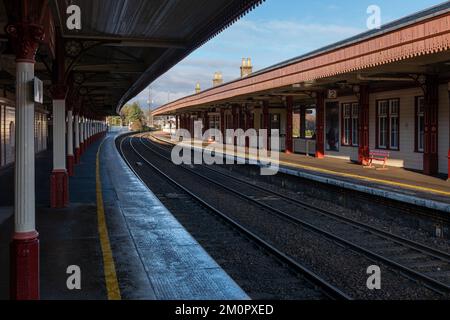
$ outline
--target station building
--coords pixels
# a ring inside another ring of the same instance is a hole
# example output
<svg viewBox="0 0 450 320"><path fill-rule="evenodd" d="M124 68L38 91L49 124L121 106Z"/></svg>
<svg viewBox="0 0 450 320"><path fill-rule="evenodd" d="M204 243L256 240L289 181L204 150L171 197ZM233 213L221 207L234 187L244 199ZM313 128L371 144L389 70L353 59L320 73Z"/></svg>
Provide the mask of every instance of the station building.
<svg viewBox="0 0 450 320"><path fill-rule="evenodd" d="M15 160L15 140L16 134L15 130L16 126L16 118L15 101L2 96L0 99L0 169L13 165ZM47 150L49 135L49 124L51 123L49 120L50 113L42 106L37 105L35 109L35 115L34 130L35 142L34 149L37 154Z"/></svg>
<svg viewBox="0 0 450 320"><path fill-rule="evenodd" d="M380 30L373 30L257 72L253 72L250 59L242 59L241 78L224 84L215 74L212 88L178 100L161 107L153 115L176 115L178 127L193 130L193 121L202 120L205 128L229 129L278 129L280 133L280 150L289 153L310 153L319 158L325 157L343 159L366 164L372 152L383 152L388 155L388 165L412 170L435 176L449 174L450 72L450 4L447 2L385 25Z"/></svg>

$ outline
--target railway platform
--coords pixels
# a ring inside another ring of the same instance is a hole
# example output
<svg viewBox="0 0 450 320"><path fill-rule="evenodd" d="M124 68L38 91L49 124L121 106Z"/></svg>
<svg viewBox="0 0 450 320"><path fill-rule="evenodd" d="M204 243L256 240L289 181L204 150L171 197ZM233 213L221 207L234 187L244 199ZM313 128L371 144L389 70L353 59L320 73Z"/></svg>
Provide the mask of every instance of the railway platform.
<svg viewBox="0 0 450 320"><path fill-rule="evenodd" d="M36 223L40 238L40 277L41 299L100 299L195 300L199 299L218 300L245 300L249 297L216 263L177 221L148 188L138 179L120 156L115 146L116 131L92 144L81 158L81 162L75 169L75 176L70 179L69 190L72 203L65 209L51 209L47 206L50 200L48 175L51 170L51 152L40 154L36 160ZM13 168L8 168L0 172L1 178L9 192L1 192L0 203L0 299L7 299L9 295L9 246L14 223L13 212ZM80 288L68 288L68 282L75 283L71 276L74 265L80 269Z"/></svg>
<svg viewBox="0 0 450 320"><path fill-rule="evenodd" d="M279 153L279 172L300 177L306 179L315 181L365 193L427 208L450 213L450 182L440 177L430 176L402 168L390 167L386 170L369 169L350 161L330 157L322 159L317 159L313 157L297 154L291 154ZM169 143L173 143L170 139L170 135L165 132L155 132L153 137ZM238 155L238 158L243 157L243 155Z"/></svg>

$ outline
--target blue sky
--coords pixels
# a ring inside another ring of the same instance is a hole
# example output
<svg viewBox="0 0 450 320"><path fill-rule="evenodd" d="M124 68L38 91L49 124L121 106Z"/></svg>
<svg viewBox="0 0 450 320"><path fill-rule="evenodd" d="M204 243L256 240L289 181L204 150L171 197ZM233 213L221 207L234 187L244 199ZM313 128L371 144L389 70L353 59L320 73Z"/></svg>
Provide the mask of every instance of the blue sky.
<svg viewBox="0 0 450 320"><path fill-rule="evenodd" d="M184 96L192 94L196 83L200 82L202 89L206 89L212 87L212 79L214 72L219 71L223 73L224 80L228 81L238 78L240 74L239 68L243 57L251 57L255 71L358 34L367 30L366 22L368 18L367 9L370 5L380 6L382 23L384 24L416 12L444 2L443 0L305 0L266 0L262 5L193 53L153 83L150 87L153 102L152 106L156 107ZM148 88L134 99L146 107L149 94Z"/></svg>

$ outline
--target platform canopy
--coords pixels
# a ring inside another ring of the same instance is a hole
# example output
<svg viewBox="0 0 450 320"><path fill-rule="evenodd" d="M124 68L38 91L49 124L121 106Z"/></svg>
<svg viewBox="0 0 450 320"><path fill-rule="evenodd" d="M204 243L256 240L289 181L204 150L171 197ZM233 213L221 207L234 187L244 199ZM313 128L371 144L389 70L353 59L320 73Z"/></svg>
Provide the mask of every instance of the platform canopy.
<svg viewBox="0 0 450 320"><path fill-rule="evenodd" d="M65 57L65 77L76 89L75 94L83 97L83 102L94 114L107 115L116 114L124 104L142 91L152 82L197 48L223 30L262 2L262 0L167 0L73 0L35 0L27 2L29 12L36 15L45 28L46 38L37 55L36 73L49 88L55 71L53 65L58 55ZM5 27L18 21L24 2L15 0L5 0L0 3L1 70L0 74L3 87L7 90L14 90L14 56ZM81 10L82 30L68 30L67 25L67 7L76 4ZM47 89L46 102L51 98ZM58 50L58 42L62 48Z"/></svg>
<svg viewBox="0 0 450 320"><path fill-rule="evenodd" d="M436 74L440 81L446 83L450 77L450 2L446 2L384 25L381 29L374 29L295 58L280 63L238 79L177 100L160 107L153 114L154 116L169 115L188 112L197 112L220 107L225 108L234 104L239 105L258 106L264 101L278 107L287 96L293 97L296 103L314 102L314 93L338 90L340 95L350 95L358 92L360 85L369 84L372 91L389 88L394 89L423 85L426 74Z"/></svg>

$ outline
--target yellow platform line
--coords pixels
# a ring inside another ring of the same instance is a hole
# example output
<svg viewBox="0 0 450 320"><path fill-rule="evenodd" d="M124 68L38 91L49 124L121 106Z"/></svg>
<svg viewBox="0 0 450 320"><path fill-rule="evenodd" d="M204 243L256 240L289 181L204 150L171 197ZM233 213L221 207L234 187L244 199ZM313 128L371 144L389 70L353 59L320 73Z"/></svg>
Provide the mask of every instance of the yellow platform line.
<svg viewBox="0 0 450 320"><path fill-rule="evenodd" d="M408 189L442 195L446 196L450 196L450 192L445 191L437 189L425 187L398 182L364 176L353 174L340 172L307 165L303 165L285 161L279 161L279 164L288 167L292 167L312 171L338 176L357 179L372 182L378 183L390 186L394 186ZM174 144L173 142L159 137L160 139L172 144ZM246 156L241 154L237 154L237 156L242 158ZM225 152L224 155L231 155ZM189 146L189 144L186 145Z"/></svg>
<svg viewBox="0 0 450 320"><path fill-rule="evenodd" d="M386 180L353 174L340 172L311 166L297 164L289 162L284 161L280 161L280 165L281 164L288 167L293 167L313 171L344 177L352 178L374 182L387 185L394 186L420 191L437 194L448 196L450 196L450 192L447 192L442 190L425 187L398 182Z"/></svg>
<svg viewBox="0 0 450 320"><path fill-rule="evenodd" d="M98 225L98 229L103 257L104 273L107 291L108 300L121 300L121 296L112 252L109 239L105 216L101 182L100 171L100 152L105 140L104 140L99 147L96 157L96 191L97 207Z"/></svg>

